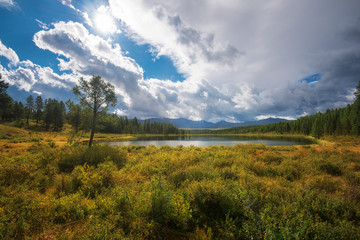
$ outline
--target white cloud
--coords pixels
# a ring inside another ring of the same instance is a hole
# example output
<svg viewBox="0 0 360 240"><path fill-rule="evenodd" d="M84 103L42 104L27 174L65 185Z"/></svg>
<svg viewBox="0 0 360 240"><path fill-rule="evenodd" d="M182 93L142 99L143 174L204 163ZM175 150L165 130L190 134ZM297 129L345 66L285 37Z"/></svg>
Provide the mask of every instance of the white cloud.
<svg viewBox="0 0 360 240"><path fill-rule="evenodd" d="M126 116L127 114L125 110L121 109L115 109L115 111L113 113L119 116Z"/></svg>
<svg viewBox="0 0 360 240"><path fill-rule="evenodd" d="M37 19L36 20L35 18L36 22L38 22L40 27L45 30L48 30L49 28L47 24Z"/></svg>
<svg viewBox="0 0 360 240"><path fill-rule="evenodd" d="M3 7L8 8L16 6L16 2L12 0L0 0L0 7Z"/></svg>
<svg viewBox="0 0 360 240"><path fill-rule="evenodd" d="M279 118L287 120L295 120L295 118L291 116L285 116L269 115L258 115L260 116L256 116L255 119L258 120L262 120L270 118Z"/></svg>
<svg viewBox="0 0 360 240"><path fill-rule="evenodd" d="M87 12L82 12L82 16L84 17L85 21L85 23L92 27L93 27L92 21L91 21Z"/></svg>
<svg viewBox="0 0 360 240"><path fill-rule="evenodd" d="M46 67L42 67L39 65L35 64L28 60L19 62L17 66L8 70L2 67L1 71L3 74L5 80L11 85L17 86L19 89L24 90L28 92L32 90L34 91L34 85L40 85L38 84L49 86L56 88L60 88L70 90L77 78L74 74L65 74L59 75L53 72L52 68Z"/></svg>
<svg viewBox="0 0 360 240"><path fill-rule="evenodd" d="M256 94L252 92L253 90L249 85L243 84L243 85L231 100L235 103L235 108L246 110L253 109L258 103L257 98L258 100L258 96L256 96Z"/></svg>
<svg viewBox="0 0 360 240"><path fill-rule="evenodd" d="M296 117L306 112L311 114L329 107L342 107L353 100L350 90L356 85L360 75L358 66L360 62L358 41L360 36L357 28L352 29L344 34L345 30L357 24L359 1L351 0L337 1L333 0L305 1L290 1L276 0L268 2L226 0L220 1L194 0L124 0L120 1L110 0L108 7L104 6L95 11L113 15L120 22L123 33L140 44L149 44L155 60L163 55L168 56L178 71L187 78L182 82L175 82L164 79L143 79L143 70L134 59L130 58L116 41L93 35L97 32L94 28L90 33L87 27L95 27L100 24L89 18L87 13L74 7L70 1L62 1L63 4L73 9L84 17L84 24L72 22L58 22L34 35L34 42L40 48L58 54L59 70L73 72L69 75L56 73L50 68L37 66L31 62L20 61L11 48L0 45L0 53L17 66L6 70L12 83L26 90L41 91L33 87L41 84L69 90L77 81L80 76L87 78L93 75L99 75L116 86L116 92L119 96L118 113L141 117L182 117L198 120L203 119L213 121L223 120L236 121L258 119L274 116ZM313 86L298 80L320 72L324 76ZM109 24L111 33L115 35L118 30L115 24Z"/></svg>
<svg viewBox="0 0 360 240"><path fill-rule="evenodd" d="M191 27L182 21L179 15L168 13L166 9L161 5L156 5L148 6L147 2L139 0L126 0L121 2L110 0L110 5L111 11L114 16L124 22L131 34L130 36L140 44L147 43L153 45L153 50L158 56L165 55L171 58L180 73L184 74L188 77L195 77L196 80L200 80L204 77L210 69L216 70L232 67L240 52L237 48L232 45L225 42L217 42L214 35L210 33L205 33Z"/></svg>
<svg viewBox="0 0 360 240"><path fill-rule="evenodd" d="M9 60L11 64L15 65L19 62L19 58L13 49L9 48L8 48L0 41L0 56L3 56Z"/></svg>
<svg viewBox="0 0 360 240"><path fill-rule="evenodd" d="M59 22L54 24L54 28L47 31L40 31L34 35L34 41L37 46L42 49L49 50L60 55L62 55L71 60L61 60L61 69L64 70L70 69L80 73L84 69L88 69L95 62L102 62L102 64L111 64L122 68L127 71L138 75L142 75L143 71L136 63L133 59L123 56L120 45L116 44L112 46L110 43L99 37L89 33L87 29L82 24L73 22ZM69 48L67 49L64 44L69 44ZM85 55L90 58L84 58Z"/></svg>
<svg viewBox="0 0 360 240"><path fill-rule="evenodd" d="M143 116L152 112L156 117L162 111L162 107L157 105L157 99L153 97L150 93L139 86L139 82L143 77L143 70L134 60L124 55L119 45L112 43L92 34L80 23L68 22L59 22L54 24L54 28L47 31L40 31L34 35L34 41L36 45L42 49L48 50L59 55L59 70L71 70L77 76L83 76L88 79L93 75L100 75L106 80L112 83L116 88L116 92L119 96L119 103L118 107L129 111L129 115L136 116ZM60 56L66 57L66 59L61 58Z"/></svg>
<svg viewBox="0 0 360 240"><path fill-rule="evenodd" d="M29 60L20 61L16 53L12 49L5 46L0 42L0 55L5 56L11 63L8 68L3 67L0 63L0 71L2 74L5 81L12 85L13 85L22 90L29 92L31 91L40 93L40 91L35 90L36 86L40 85L44 85L52 87L65 89L69 90L77 81L77 77L73 74L65 74L59 75L52 70L51 68L47 67L42 67L39 65L35 64Z"/></svg>
<svg viewBox="0 0 360 240"><path fill-rule="evenodd" d="M70 0L61 0L61 2L63 5L68 7L72 9L82 16L83 17L86 24L92 27L93 27L93 24L89 17L88 13L84 11L81 11L81 10L74 7L74 5L72 5L72 1Z"/></svg>
<svg viewBox="0 0 360 240"><path fill-rule="evenodd" d="M74 10L78 10L70 3L73 1L69 0L61 0L61 3L66 6L67 6L72 9Z"/></svg>
<svg viewBox="0 0 360 240"><path fill-rule="evenodd" d="M355 28L346 32L346 38L353 42L347 42L343 33L348 27L358 25L358 11L360 4L358 0L331 1L331 4L324 0L314 2L309 0L292 2L278 0L265 3L254 1L242 1L226 0L222 1L162 0L110 0L109 4L113 15L122 21L130 37L136 40L138 44L150 44L153 52L158 56L165 55L170 57L178 71L187 78L183 83L172 84L167 81L145 80L139 84L145 88L155 97L166 100L166 113L173 116L190 117L193 113L196 118L209 120L222 118L229 119L248 120L257 116L298 116L305 112L313 113L328 108L344 106L351 101L348 92L350 86L356 85L360 75L356 67L359 62L359 29ZM311 86L297 81L315 73L322 73L325 77ZM168 101L169 97L177 101ZM343 85L343 90L338 89Z"/></svg>
<svg viewBox="0 0 360 240"><path fill-rule="evenodd" d="M104 34L112 34L118 31L118 30L112 15L111 14L108 7L107 7L103 5L97 9L94 17L94 21L96 29L100 32ZM119 33L121 32L120 30Z"/></svg>
<svg viewBox="0 0 360 240"><path fill-rule="evenodd" d="M2 70L4 77L10 85L14 85L18 87L20 90L24 90L28 92L31 90L32 85L34 85L37 81L35 77L35 74L29 69L21 67L19 67L15 70L13 70L7 71L3 69Z"/></svg>

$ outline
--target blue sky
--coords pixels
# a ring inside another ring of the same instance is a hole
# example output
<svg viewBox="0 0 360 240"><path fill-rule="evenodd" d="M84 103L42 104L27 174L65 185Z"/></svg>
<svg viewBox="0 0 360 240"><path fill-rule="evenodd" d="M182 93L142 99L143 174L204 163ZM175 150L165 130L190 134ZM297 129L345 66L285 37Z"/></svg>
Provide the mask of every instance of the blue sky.
<svg viewBox="0 0 360 240"><path fill-rule="evenodd" d="M342 0L295 1L273 0L264 2L245 0L200 1L126 0L81 1L77 0L0 0L0 71L4 80L10 84L8 92L14 99L24 101L29 94L64 100L73 97L71 90L81 76L88 79L93 75L100 75L115 86L119 101L115 110L118 114L141 118L155 117L186 118L194 120L221 121L243 121L273 117L284 117L290 119L324 110L345 106L354 100L353 93L360 77L360 2L356 0Z"/></svg>

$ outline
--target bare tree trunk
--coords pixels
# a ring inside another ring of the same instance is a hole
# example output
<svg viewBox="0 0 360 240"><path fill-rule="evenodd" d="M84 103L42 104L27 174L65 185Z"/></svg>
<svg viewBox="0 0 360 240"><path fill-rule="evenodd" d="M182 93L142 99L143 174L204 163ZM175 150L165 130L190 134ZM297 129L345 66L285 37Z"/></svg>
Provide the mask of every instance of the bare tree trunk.
<svg viewBox="0 0 360 240"><path fill-rule="evenodd" d="M95 131L96 123L96 112L94 111L92 123L92 127L89 143L89 148L91 148L94 135Z"/></svg>

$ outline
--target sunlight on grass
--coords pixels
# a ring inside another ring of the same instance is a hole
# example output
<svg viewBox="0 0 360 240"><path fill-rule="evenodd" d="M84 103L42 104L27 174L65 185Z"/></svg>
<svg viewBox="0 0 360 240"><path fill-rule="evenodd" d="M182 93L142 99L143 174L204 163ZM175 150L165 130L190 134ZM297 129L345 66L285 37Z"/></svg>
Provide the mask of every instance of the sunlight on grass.
<svg viewBox="0 0 360 240"><path fill-rule="evenodd" d="M36 132L0 125L0 136L8 136L0 139L1 152L0 159L0 239L43 238L61 239L65 238L84 239L247 239L331 239L336 238L360 239L360 163L359 138L351 137L325 138L326 144L270 147L256 144L238 145L232 147L216 146L207 147L131 146L112 147L102 144L89 149L81 143L89 136L80 136L69 143L70 131L55 133ZM101 140L132 136L99 134Z"/></svg>

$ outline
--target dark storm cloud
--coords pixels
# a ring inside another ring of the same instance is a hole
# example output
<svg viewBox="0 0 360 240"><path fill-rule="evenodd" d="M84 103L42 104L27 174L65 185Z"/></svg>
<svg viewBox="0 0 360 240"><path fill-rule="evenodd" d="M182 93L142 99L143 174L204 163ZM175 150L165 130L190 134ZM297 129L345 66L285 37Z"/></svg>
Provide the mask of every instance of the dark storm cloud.
<svg viewBox="0 0 360 240"><path fill-rule="evenodd" d="M344 32L344 38L349 41L355 42L359 44L360 44L360 17L359 17L356 25L351 28L350 28Z"/></svg>

